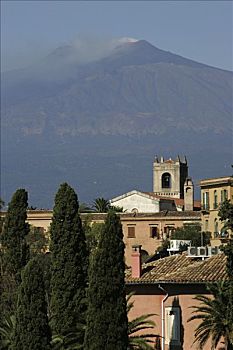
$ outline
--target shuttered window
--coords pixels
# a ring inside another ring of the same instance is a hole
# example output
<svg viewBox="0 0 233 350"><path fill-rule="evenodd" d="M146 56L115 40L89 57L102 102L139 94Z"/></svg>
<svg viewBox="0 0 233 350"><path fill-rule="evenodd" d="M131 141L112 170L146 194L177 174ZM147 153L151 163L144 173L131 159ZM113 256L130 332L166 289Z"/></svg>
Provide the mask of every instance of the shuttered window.
<svg viewBox="0 0 233 350"><path fill-rule="evenodd" d="M166 344L178 344L180 341L180 308L178 307L166 307L165 310L165 340Z"/></svg>
<svg viewBox="0 0 233 350"><path fill-rule="evenodd" d="M135 238L135 226L128 226L128 238Z"/></svg>

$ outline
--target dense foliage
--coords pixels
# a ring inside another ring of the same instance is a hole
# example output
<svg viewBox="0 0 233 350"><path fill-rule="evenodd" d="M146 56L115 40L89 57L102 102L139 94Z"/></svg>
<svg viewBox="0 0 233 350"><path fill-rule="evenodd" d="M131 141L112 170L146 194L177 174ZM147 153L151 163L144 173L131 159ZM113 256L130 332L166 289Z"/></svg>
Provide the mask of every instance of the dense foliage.
<svg viewBox="0 0 233 350"><path fill-rule="evenodd" d="M219 282L217 283L208 285L208 288L211 293L213 297L209 297L201 295L197 295L194 299L200 303L199 305L193 307L193 316L187 321L196 320L201 320L195 331L195 342L199 344L201 350L210 338L211 340L211 350L215 349L219 342L222 336L224 338L225 346L226 350L233 350L233 327L232 312L231 307L229 304L229 286L228 282Z"/></svg>
<svg viewBox="0 0 233 350"><path fill-rule="evenodd" d="M26 241L26 237L29 232L29 225L26 223L28 202L28 197L27 192L23 189L18 189L14 194L10 203L9 204L7 213L5 218L2 235L1 236L1 244L3 248L3 265L6 266L8 273L15 275L20 280L20 271L26 264L29 259L29 248Z"/></svg>
<svg viewBox="0 0 233 350"><path fill-rule="evenodd" d="M70 332L73 329L84 322L86 306L85 301L87 282L87 252L85 238L80 217L78 211L79 208L77 195L71 187L66 182L60 186L56 195L51 226L51 245L50 245L52 265L51 292L51 298L52 328L54 333L63 336ZM79 342L84 342L81 338ZM83 338L84 334L79 335Z"/></svg>
<svg viewBox="0 0 233 350"><path fill-rule="evenodd" d="M186 226L179 228L176 229L171 235L171 239L184 240L190 240L192 246L197 246L195 247L201 246L205 246L209 244L210 242L210 236L211 236L209 232L203 232L201 231L201 227L198 225L186 225Z"/></svg>
<svg viewBox="0 0 233 350"><path fill-rule="evenodd" d="M26 240L28 244L30 252L30 257L36 256L41 254L45 253L48 248L49 244L49 242L48 235L45 235L43 228L39 227L30 226L30 230L26 238Z"/></svg>
<svg viewBox="0 0 233 350"><path fill-rule="evenodd" d="M220 218L220 220L224 222L223 231L231 230L233 233L233 204L229 201L231 200L225 200L220 206L218 214Z"/></svg>
<svg viewBox="0 0 233 350"><path fill-rule="evenodd" d="M4 322L5 318L10 319L15 310L17 297L17 287L21 280L21 270L26 264L29 258L29 249L26 240L29 230L29 226L26 222L27 214L26 210L28 205L27 201L28 199L27 192L23 189L18 189L14 194L9 204L7 213L4 220L0 221L1 230L0 241L1 248L0 253L0 323ZM0 205L3 205L2 200Z"/></svg>
<svg viewBox="0 0 233 350"><path fill-rule="evenodd" d="M45 296L45 289L43 271L40 259L36 258L30 260L22 273L22 281L19 288L18 299L16 314L16 322L12 350L43 350L50 349L51 334L47 314L47 306Z"/></svg>
<svg viewBox="0 0 233 350"><path fill-rule="evenodd" d="M85 350L126 350L128 345L127 323L126 300L124 278L124 248L122 228L119 217L114 212L109 212L102 231L98 246L90 260L89 277L88 302L87 323L84 346Z"/></svg>
<svg viewBox="0 0 233 350"><path fill-rule="evenodd" d="M107 213L109 211L110 207L110 202L104 198L102 197L100 197L95 199L92 206L94 211L100 213Z"/></svg>

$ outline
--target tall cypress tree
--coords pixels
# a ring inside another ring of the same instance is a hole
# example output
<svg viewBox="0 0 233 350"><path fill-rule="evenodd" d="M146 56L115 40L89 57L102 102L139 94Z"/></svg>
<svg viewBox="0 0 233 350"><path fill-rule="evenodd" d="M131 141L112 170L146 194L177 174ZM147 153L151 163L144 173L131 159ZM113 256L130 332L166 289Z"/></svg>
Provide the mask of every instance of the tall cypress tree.
<svg viewBox="0 0 233 350"><path fill-rule="evenodd" d="M5 266L8 273L16 276L19 281L20 279L20 271L26 264L29 259L29 248L26 242L26 237L29 232L29 226L26 222L27 217L28 197L27 192L23 189L18 189L14 194L9 204L8 209L4 223L3 231L1 237L1 242L3 249L3 263Z"/></svg>
<svg viewBox="0 0 233 350"><path fill-rule="evenodd" d="M44 278L40 258L34 258L28 263L22 273L22 281L19 287L18 300L16 314L16 322L14 338L12 350L45 350L50 349L51 333L48 321L47 310L47 306L45 294Z"/></svg>
<svg viewBox="0 0 233 350"><path fill-rule="evenodd" d="M54 333L61 336L66 335L72 331L78 324L82 324L84 319L84 314L86 310L85 302L87 282L87 254L86 243L81 221L78 211L79 207L77 195L74 191L67 183L63 183L60 187L56 195L51 226L51 244L50 248L52 256L51 301L52 327ZM83 342L84 333L81 332L81 337L80 342Z"/></svg>
<svg viewBox="0 0 233 350"><path fill-rule="evenodd" d="M101 236L97 250L94 252L90 262L89 273L88 303L87 318L87 323L84 346L85 350L127 350L128 338L127 332L128 324L126 306L126 300L124 278L124 272L125 268L124 261L124 248L122 228L119 217L113 212L109 212Z"/></svg>

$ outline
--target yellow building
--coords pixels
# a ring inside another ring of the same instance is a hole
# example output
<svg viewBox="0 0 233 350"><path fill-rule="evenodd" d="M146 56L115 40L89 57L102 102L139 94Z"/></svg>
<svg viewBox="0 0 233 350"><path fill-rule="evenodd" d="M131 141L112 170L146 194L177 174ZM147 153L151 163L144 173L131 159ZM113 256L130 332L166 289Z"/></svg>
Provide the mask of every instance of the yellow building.
<svg viewBox="0 0 233 350"><path fill-rule="evenodd" d="M223 224L220 220L218 213L219 207L222 202L227 199L233 203L233 179L232 175L227 177L221 177L217 178L205 179L200 181L201 192L202 210L201 218L202 222L202 230L211 232L212 236L212 245L218 245L224 242L224 240L228 239L229 233L221 231Z"/></svg>

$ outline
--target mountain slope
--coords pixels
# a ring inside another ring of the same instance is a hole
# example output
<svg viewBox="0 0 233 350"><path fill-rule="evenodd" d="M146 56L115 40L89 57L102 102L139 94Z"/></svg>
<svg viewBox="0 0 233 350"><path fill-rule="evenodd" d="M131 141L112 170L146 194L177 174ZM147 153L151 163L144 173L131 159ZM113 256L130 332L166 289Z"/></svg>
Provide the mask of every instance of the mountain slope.
<svg viewBox="0 0 233 350"><path fill-rule="evenodd" d="M196 178L223 175L231 161L232 91L232 72L210 67L157 48L142 40L117 46L107 57L85 64L79 60L78 53L68 46L56 50L39 64L20 71L5 72L2 78L2 88L3 178L4 196L8 198L10 192L20 185L31 183L32 199L46 206L51 205L51 195L55 185L66 178L88 189L82 192L83 201L99 195L112 196L138 186L145 186L145 190L151 190L151 166L155 152L170 156L177 153L186 153L195 170L193 172ZM147 174L135 176L134 163L137 168L136 173L140 172L139 164ZM119 180L113 185L111 177L118 173ZM39 176L38 161L42 166L44 177ZM22 168L22 160L25 154L29 163ZM41 194L38 188L46 188L46 195L40 198ZM103 170L111 163L111 169L109 174ZM129 177L121 180L121 171ZM93 176L89 176L88 163ZM17 140L16 144L12 143L12 139ZM84 183L89 177L89 184ZM95 186L96 181L102 185ZM205 162L208 158L208 168Z"/></svg>

